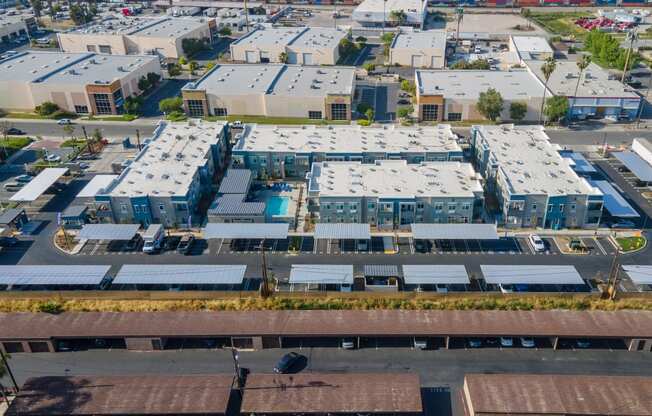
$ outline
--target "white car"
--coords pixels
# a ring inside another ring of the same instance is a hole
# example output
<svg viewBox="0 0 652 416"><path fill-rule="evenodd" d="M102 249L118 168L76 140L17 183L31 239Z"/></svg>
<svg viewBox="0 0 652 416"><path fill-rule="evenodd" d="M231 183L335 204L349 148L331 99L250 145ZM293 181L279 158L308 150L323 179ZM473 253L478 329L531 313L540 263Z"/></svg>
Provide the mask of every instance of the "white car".
<svg viewBox="0 0 652 416"><path fill-rule="evenodd" d="M60 156L59 156L55 154L50 154L45 157L45 159L46 161L51 162L58 162L61 160Z"/></svg>
<svg viewBox="0 0 652 416"><path fill-rule="evenodd" d="M502 347L512 347L514 343L513 342L513 338L509 337L500 337L500 343Z"/></svg>
<svg viewBox="0 0 652 416"><path fill-rule="evenodd" d="M66 118L61 118L63 119L59 119L57 122L58 125L68 125L72 124L72 122L71 120Z"/></svg>
<svg viewBox="0 0 652 416"><path fill-rule="evenodd" d="M529 240L532 246L536 252L542 252L546 249L544 241L537 235L533 234L529 236Z"/></svg>
<svg viewBox="0 0 652 416"><path fill-rule="evenodd" d="M534 338L530 337L521 337L520 340L521 344L523 348L533 348L535 347L535 343Z"/></svg>

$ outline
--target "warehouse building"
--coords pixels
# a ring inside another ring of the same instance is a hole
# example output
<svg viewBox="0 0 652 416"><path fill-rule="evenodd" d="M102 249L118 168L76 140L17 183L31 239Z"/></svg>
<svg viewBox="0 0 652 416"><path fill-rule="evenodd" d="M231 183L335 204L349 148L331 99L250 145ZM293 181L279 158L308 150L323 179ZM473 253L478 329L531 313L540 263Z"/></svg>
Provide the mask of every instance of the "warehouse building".
<svg viewBox="0 0 652 416"><path fill-rule="evenodd" d="M318 222L327 223L368 223L373 227L389 229L405 228L414 223L471 223L482 207L483 190L479 176L470 164L459 162L423 162L419 164L409 164L404 160L380 160L373 164L363 164L359 162L327 162L313 163L311 173L307 176L308 184L308 204L311 211L318 214Z"/></svg>
<svg viewBox="0 0 652 416"><path fill-rule="evenodd" d="M69 53L28 51L10 57L0 61L0 108L12 111L33 111L35 107L47 101L57 104L61 109L79 114L105 115L122 113L124 101L127 97L141 94L138 84L139 79L153 73L160 75L160 64L155 56L103 56L91 53Z"/></svg>
<svg viewBox="0 0 652 416"><path fill-rule="evenodd" d="M427 0L365 0L355 8L351 16L353 20L364 26L382 27L383 25L390 26L397 25L423 28L427 15ZM405 13L405 20L402 22L397 21L392 13L401 11Z"/></svg>
<svg viewBox="0 0 652 416"><path fill-rule="evenodd" d="M22 36L28 36L29 33L37 28L36 19L31 15L13 15L13 16L2 14L0 17L0 42L8 42Z"/></svg>
<svg viewBox="0 0 652 416"><path fill-rule="evenodd" d="M74 28L68 31L57 34L59 44L62 51L78 53L85 52L92 52L102 54L124 55L141 54L154 54L160 57L175 60L185 55L183 48L183 39L205 40L210 43L216 29L214 20L203 18L175 18L169 17L159 18L131 17L129 18L114 18L106 19L99 23Z"/></svg>
<svg viewBox="0 0 652 416"><path fill-rule="evenodd" d="M477 110L477 104L480 94L492 88L500 93L504 102L500 118L504 120L510 120L510 105L514 102L519 102L527 105L527 112L523 120L538 120L544 85L534 76L526 70L495 71L485 70L441 70L437 71L423 70L417 70L415 76L418 117L420 121L443 121L482 120L486 118Z"/></svg>
<svg viewBox="0 0 652 416"><path fill-rule="evenodd" d="M457 141L457 136L448 125L440 124L433 127L398 127L394 125L381 128L368 128L355 125L320 127L315 126L285 127L266 125L248 125L242 133L237 136L237 141L232 150L232 163L234 167L243 167L254 171L257 177L305 177L314 162L331 161L355 161L370 163L384 159L402 159L412 163L420 163L426 161L437 161L462 160L463 152Z"/></svg>
<svg viewBox="0 0 652 416"><path fill-rule="evenodd" d="M295 65L273 64L218 65L198 80L187 84L182 90L183 99L186 112L193 117L238 115L337 120L350 120L352 96L354 92L355 67L306 67Z"/></svg>
<svg viewBox="0 0 652 416"><path fill-rule="evenodd" d="M531 227L541 227L549 229L576 228L597 228L601 217L603 205L603 194L575 172L568 161L559 154L558 147L552 144L541 126L531 127L517 127L510 125L500 126L473 126L472 131L472 148L476 166L485 179L487 191L496 194L503 224L508 228Z"/></svg>
<svg viewBox="0 0 652 416"><path fill-rule="evenodd" d="M554 52L546 38L539 36L510 36L509 41L509 47L510 51L517 53L520 60L545 60L554 57Z"/></svg>
<svg viewBox="0 0 652 416"><path fill-rule="evenodd" d="M216 172L224 167L224 161L226 150L226 122L205 122L198 120L192 120L187 122L171 124L160 122L151 138L145 144L134 160L104 192L95 196L98 211L102 211L112 218L115 223L139 223L145 226L154 223L159 223L169 226L185 225L191 223L193 215L197 209L200 199L210 191Z"/></svg>
<svg viewBox="0 0 652 416"><path fill-rule="evenodd" d="M256 63L282 63L308 65L335 65L339 58L339 42L349 36L346 31L335 28L313 27L279 27L259 29L249 33L230 44L231 58L233 62Z"/></svg>
<svg viewBox="0 0 652 416"><path fill-rule="evenodd" d="M432 31L412 32L401 32L395 36L392 42L389 53L389 57L391 65L409 66L410 67L440 69L445 67L446 55L447 35L445 30L433 30Z"/></svg>
<svg viewBox="0 0 652 416"><path fill-rule="evenodd" d="M568 97L569 103L569 118L576 120L608 118L614 120L633 120L637 117L643 100L639 95L630 88L616 79L612 79L609 73L593 62L582 72L580 79L580 72L575 62L571 61L557 61L555 70L550 77L547 85L551 95ZM542 83L544 79L540 68L544 62L535 60L529 61L525 61L529 71L537 77Z"/></svg>
<svg viewBox="0 0 652 416"><path fill-rule="evenodd" d="M466 416L478 416L536 415L543 416L573 415L578 416L604 416L608 415L633 416L652 415L652 378L640 376L586 375L528 374L466 374L464 381L462 396Z"/></svg>

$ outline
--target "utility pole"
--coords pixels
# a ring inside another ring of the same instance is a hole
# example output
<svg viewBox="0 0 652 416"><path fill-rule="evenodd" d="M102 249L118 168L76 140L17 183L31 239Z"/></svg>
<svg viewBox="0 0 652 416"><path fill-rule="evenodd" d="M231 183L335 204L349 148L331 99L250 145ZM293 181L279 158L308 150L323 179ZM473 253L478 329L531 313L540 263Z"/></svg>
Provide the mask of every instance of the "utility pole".
<svg viewBox="0 0 652 416"><path fill-rule="evenodd" d="M241 376L241 372L239 362L239 356L238 352L236 348L232 347L231 349L233 361L235 376L237 388L242 394L243 383L244 384Z"/></svg>
<svg viewBox="0 0 652 416"><path fill-rule="evenodd" d="M8 155L6 147L6 142L7 144L9 125L5 121L2 125L3 138L2 145L2 149L5 159L8 159Z"/></svg>
<svg viewBox="0 0 652 416"><path fill-rule="evenodd" d="M386 25L386 4L387 0L383 0L383 20L382 31L382 35L386 34L385 33Z"/></svg>
<svg viewBox="0 0 652 416"><path fill-rule="evenodd" d="M92 154L91 148L90 150L91 147L87 133L85 126L82 125L82 131L85 139L86 145L86 147L90 154L91 152Z"/></svg>
<svg viewBox="0 0 652 416"><path fill-rule="evenodd" d="M7 373L9 376L14 387L16 392L20 391L19 390L19 386L18 385L11 369L6 358L5 353L0 350L0 357L2 361L2 363L7 371Z"/></svg>
<svg viewBox="0 0 652 416"><path fill-rule="evenodd" d="M270 291L268 278L268 274L264 244L264 238L261 242L261 251L260 249L261 254L262 274L262 280L261 295L264 299L271 295Z"/></svg>
<svg viewBox="0 0 652 416"><path fill-rule="evenodd" d="M619 267L620 269L619 261L620 249L616 247L616 249L610 270L607 287L607 294L610 300L614 300L616 295L619 273Z"/></svg>
<svg viewBox="0 0 652 416"><path fill-rule="evenodd" d="M136 133L137 143L138 151L143 150L141 149L140 136L139 129L136 129Z"/></svg>
<svg viewBox="0 0 652 416"><path fill-rule="evenodd" d="M633 45L634 41L638 38L637 34L636 29L633 29L627 33L627 38L630 42L629 49L628 47L625 63L621 80L621 84L625 82L626 75L628 71L629 62L633 47Z"/></svg>
<svg viewBox="0 0 652 416"><path fill-rule="evenodd" d="M246 31L248 34L249 30L249 20L248 13L247 0L244 0L245 21Z"/></svg>
<svg viewBox="0 0 652 416"><path fill-rule="evenodd" d="M464 11L463 7L459 7L456 9L457 21L456 38L455 47L457 48L460 38L460 25L463 18Z"/></svg>
<svg viewBox="0 0 652 416"><path fill-rule="evenodd" d="M652 77L648 77L648 83L645 96L645 100L643 100L640 104L640 106L637 117L636 127L638 130L640 123L641 117L647 102L648 102L649 93L651 88L652 88Z"/></svg>

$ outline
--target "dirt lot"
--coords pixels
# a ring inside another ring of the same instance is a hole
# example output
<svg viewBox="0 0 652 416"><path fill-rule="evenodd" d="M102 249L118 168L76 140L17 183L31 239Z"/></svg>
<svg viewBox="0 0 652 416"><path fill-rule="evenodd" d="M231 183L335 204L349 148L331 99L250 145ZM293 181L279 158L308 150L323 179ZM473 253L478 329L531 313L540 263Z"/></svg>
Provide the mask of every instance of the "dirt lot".
<svg viewBox="0 0 652 416"><path fill-rule="evenodd" d="M460 32L487 32L526 35L546 35L545 31L535 25L531 25L534 30L528 31L520 31L513 28L519 24L524 27L528 24L527 20L519 15L506 14L502 13L498 14L491 14L487 13L479 14L473 14L469 13L464 15L460 28ZM446 27L447 31L456 31L456 21L448 21Z"/></svg>

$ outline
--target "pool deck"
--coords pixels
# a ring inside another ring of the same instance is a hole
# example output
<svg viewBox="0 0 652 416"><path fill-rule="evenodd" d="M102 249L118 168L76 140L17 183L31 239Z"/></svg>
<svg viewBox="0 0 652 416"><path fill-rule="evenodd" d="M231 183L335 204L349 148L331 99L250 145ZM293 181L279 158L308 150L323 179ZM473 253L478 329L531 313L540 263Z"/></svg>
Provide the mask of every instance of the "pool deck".
<svg viewBox="0 0 652 416"><path fill-rule="evenodd" d="M304 184L299 182L293 182L285 181L291 185L292 189L291 191L280 191L269 189L264 189L256 192L253 196L255 201L263 201L269 204L269 200L274 197L282 197L287 198L288 203L287 208L287 215L277 216L273 216L277 219L269 218L265 220L273 222L287 222L282 219L287 218L293 228L297 212L297 209L300 209L299 215L300 221L298 222L303 223L302 219L305 213L301 213L305 210L306 203L301 204L301 208L299 208L300 188L304 186ZM270 215L266 208L266 216Z"/></svg>

